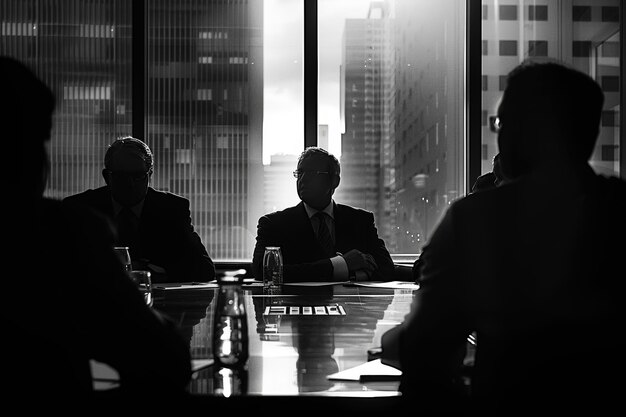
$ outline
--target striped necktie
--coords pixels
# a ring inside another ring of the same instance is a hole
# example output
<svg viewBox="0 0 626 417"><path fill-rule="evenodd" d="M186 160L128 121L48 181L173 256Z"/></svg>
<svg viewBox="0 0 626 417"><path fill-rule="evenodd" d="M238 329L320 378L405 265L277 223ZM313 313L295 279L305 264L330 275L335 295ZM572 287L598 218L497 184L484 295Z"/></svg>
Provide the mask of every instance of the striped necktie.
<svg viewBox="0 0 626 417"><path fill-rule="evenodd" d="M314 216L318 219L319 223L317 231L317 238L326 256L331 257L335 255L334 244L329 230L326 221L327 214L323 212L317 212Z"/></svg>

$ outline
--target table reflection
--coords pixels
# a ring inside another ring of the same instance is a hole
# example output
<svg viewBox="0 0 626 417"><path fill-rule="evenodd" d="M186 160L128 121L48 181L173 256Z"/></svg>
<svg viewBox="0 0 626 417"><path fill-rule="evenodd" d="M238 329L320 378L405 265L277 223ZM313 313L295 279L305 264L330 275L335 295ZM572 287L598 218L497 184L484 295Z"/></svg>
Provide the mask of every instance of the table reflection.
<svg viewBox="0 0 626 417"><path fill-rule="evenodd" d="M367 349L379 345L381 335L389 328L400 322L409 309L413 291L348 287L338 286L303 288L284 287L282 291L269 294L260 287L244 287L244 293L248 323L249 359L245 367L231 369L214 366L196 372L190 386L191 393L225 396L250 395L325 395L339 392L357 394L368 390L397 391L397 382L390 381L362 384L358 382L332 381L326 377L331 374L361 364L367 360ZM157 307L172 315L182 324L190 343L191 354L194 359L212 358L211 337L213 331L214 291L205 289L185 296L179 293L156 300ZM302 314L309 306L311 314ZM274 314L265 314L273 308Z"/></svg>

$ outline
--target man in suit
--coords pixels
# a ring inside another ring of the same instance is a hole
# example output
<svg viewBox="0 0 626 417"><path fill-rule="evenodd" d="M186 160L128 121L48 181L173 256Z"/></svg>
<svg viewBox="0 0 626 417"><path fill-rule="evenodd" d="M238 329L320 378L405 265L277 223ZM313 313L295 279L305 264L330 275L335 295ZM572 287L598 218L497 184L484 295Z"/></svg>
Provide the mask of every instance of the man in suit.
<svg viewBox="0 0 626 417"><path fill-rule="evenodd" d="M402 368L401 390L405 398L414 400L413 406L429 412L457 411L482 415L581 414L606 415L624 410L626 333L625 273L623 260L626 249L626 182L617 178L596 175L588 163L595 146L604 99L600 86L590 76L560 64L552 63L524 63L510 73L498 114L501 122L498 133L501 167L506 181L497 187L468 195L450 206L423 253L420 285L410 313L399 326L383 334L383 362ZM465 410L457 394L465 392L459 370L459 354L471 332L476 332L475 362L470 376L469 397L471 408Z"/></svg>
<svg viewBox="0 0 626 417"><path fill-rule="evenodd" d="M492 164L492 171L486 173L479 176L476 180L472 186L471 192L475 192L493 188L499 185L503 180L501 171L500 166L500 161L499 154L496 154L493 159Z"/></svg>
<svg viewBox="0 0 626 417"><path fill-rule="evenodd" d="M191 219L188 199L171 193L158 191L148 185L153 171L153 157L150 148L141 140L131 137L123 137L112 143L106 151L102 175L107 185L93 190L89 190L63 199L66 204L85 205L97 210L107 216L117 227L118 236L117 245L129 247L134 269L148 269L152 271L153 282L170 282L211 281L215 276L214 265L199 235L195 232Z"/></svg>
<svg viewBox="0 0 626 417"><path fill-rule="evenodd" d="M167 402L183 399L191 376L189 342L183 339L176 324L168 317L147 306L142 295L124 271L122 263L113 251L113 230L103 217L88 209L77 210L56 200L43 197L48 175L49 162L46 145L50 138L55 99L51 91L29 68L12 58L0 56L0 135L10 156L0 165L2 187L6 200L2 207L4 249L1 253L2 266L13 273L4 272L2 310L4 406L30 415L59 411L70 415L91 405L120 404L124 402L145 406L145 397L159 394ZM94 390L89 360L106 363L118 372L121 388L100 398Z"/></svg>
<svg viewBox="0 0 626 417"><path fill-rule="evenodd" d="M394 268L393 262L383 240L379 238L375 226L373 213L334 202L332 197L340 181L340 166L338 160L324 149L317 147L309 147L303 151L298 160L297 169L294 174L297 179L297 191L301 201L298 205L276 212L262 216L258 223L256 242L253 257L253 269L256 277L262 279L262 265L265 246L280 246L283 257L284 282L311 281L375 280L392 280Z"/></svg>

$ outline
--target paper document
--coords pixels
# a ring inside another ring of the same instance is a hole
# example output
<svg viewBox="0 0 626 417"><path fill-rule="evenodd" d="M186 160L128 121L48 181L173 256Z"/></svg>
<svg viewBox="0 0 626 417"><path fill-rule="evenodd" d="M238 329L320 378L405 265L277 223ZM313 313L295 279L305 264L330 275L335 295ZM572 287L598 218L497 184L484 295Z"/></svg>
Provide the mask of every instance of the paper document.
<svg viewBox="0 0 626 417"><path fill-rule="evenodd" d="M360 382L375 381L399 381L402 374L401 371L391 366L383 364L379 358L348 369L327 376L328 379L333 380L360 381Z"/></svg>
<svg viewBox="0 0 626 417"><path fill-rule="evenodd" d="M295 282L285 283L282 285L287 286L293 286L312 287L329 286L340 285L345 284L350 282L348 281L341 281L337 282L329 281L323 281L321 282Z"/></svg>
<svg viewBox="0 0 626 417"><path fill-rule="evenodd" d="M157 290L182 290L199 289L203 289L218 288L218 284L211 282L198 282L196 283L170 283L156 284L152 287Z"/></svg>
<svg viewBox="0 0 626 417"><path fill-rule="evenodd" d="M357 286L372 287L378 288L401 289L411 289L415 290L419 289L419 284L409 281L362 281L358 282L351 282L350 284Z"/></svg>

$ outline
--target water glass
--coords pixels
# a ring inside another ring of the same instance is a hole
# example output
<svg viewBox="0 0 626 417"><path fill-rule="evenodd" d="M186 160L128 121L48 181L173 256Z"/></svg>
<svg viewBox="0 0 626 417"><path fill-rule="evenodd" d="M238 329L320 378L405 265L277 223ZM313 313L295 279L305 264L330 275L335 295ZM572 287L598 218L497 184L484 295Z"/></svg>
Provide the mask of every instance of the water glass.
<svg viewBox="0 0 626 417"><path fill-rule="evenodd" d="M120 261L124 264L125 268L126 271L130 273L132 269L132 264L129 249L129 247L123 246L115 246L114 249L120 259Z"/></svg>
<svg viewBox="0 0 626 417"><path fill-rule="evenodd" d="M274 288L282 286L283 282L283 261L280 247L271 247L269 246L265 248L263 260L263 288Z"/></svg>
<svg viewBox="0 0 626 417"><path fill-rule="evenodd" d="M152 292L151 275L151 271L141 270L131 270L130 275L131 279L136 283L138 288L143 295L145 301L148 306L152 306L153 304Z"/></svg>

